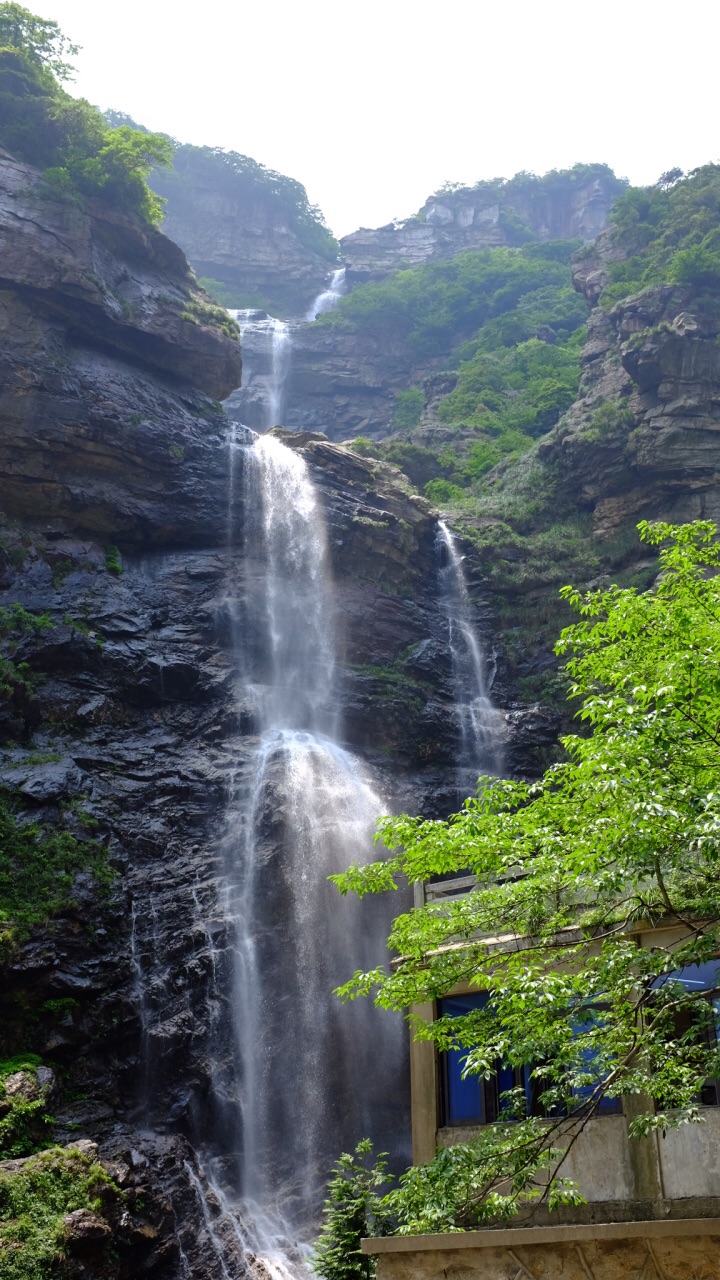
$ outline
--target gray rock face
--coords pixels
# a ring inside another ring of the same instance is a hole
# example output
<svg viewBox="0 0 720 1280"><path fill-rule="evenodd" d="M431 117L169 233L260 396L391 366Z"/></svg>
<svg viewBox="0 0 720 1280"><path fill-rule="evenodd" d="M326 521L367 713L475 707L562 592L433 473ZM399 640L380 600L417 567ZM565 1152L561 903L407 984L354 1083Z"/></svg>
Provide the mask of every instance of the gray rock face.
<svg viewBox="0 0 720 1280"><path fill-rule="evenodd" d="M52 627L24 637L17 656L37 679L34 695L9 699L0 716L6 745L0 752L0 776L13 790L19 813L104 842L115 876L106 896L89 873L76 877L67 907L3 960L0 1006L1 1049L9 1055L29 1044L70 1079L80 1098L53 1103L57 1140L92 1142L141 1210L125 1222L109 1219L121 1255L138 1259L126 1274L220 1280L242 1275L247 1264L224 1206L203 1182L198 1159L201 1148L230 1173L238 1153L231 1101L242 1087L230 1024L232 941L224 902L223 823L233 770L247 768L257 748L257 724L241 697L244 658L227 598L244 599L258 567L228 531L241 529L242 476L230 488L226 420L179 369L183 347L168 338L161 368L139 336L114 343L115 318L91 326L105 305L100 296L89 306L74 252L68 251L68 289L56 275L26 286L20 276L43 256L23 241L4 264L6 335L0 408L0 507L13 519L0 530L0 603L51 614ZM303 451L327 515L342 657L336 690L344 740L396 806L440 815L457 805L457 732L446 620L439 601L435 513L393 469L354 455L312 432L284 437ZM520 769L527 758L521 711L504 685L500 657L493 697L507 711L509 764ZM102 1246L105 1232L84 1217L67 1224L82 1266L83 1250ZM274 858L282 858L281 825L270 812L263 838ZM80 210L80 254L100 231L89 215ZM57 227L65 212L48 207L43 225ZM482 594L482 566L473 566L472 591ZM242 645L258 643L250 619ZM110 540L123 548L121 560L105 551ZM141 274L151 269L134 240ZM218 363L223 367L227 348L218 337ZM15 210L25 207L15 186Z"/></svg>
<svg viewBox="0 0 720 1280"><path fill-rule="evenodd" d="M38 171L1 152L0 157L0 283L4 289L17 289L28 302L36 301L50 315L58 316L79 337L132 359L155 372L166 373L220 400L238 385L241 370L239 344L204 322L205 317L191 308L211 302L194 284L187 262L175 244L138 218L115 213L99 200L81 208L73 202L50 198Z"/></svg>
<svg viewBox="0 0 720 1280"><path fill-rule="evenodd" d="M47 198L39 173L27 166L0 156L0 418L0 465L4 474L2 500L4 512L56 532L89 533L113 543L165 543L184 538L216 541L225 467L221 444L228 427L212 398L226 395L240 381L240 345L215 328L192 322L190 307L210 302L194 287L185 258L172 242L138 221L114 214L99 204L88 208Z"/></svg>
<svg viewBox="0 0 720 1280"><path fill-rule="evenodd" d="M523 243L518 237L519 227L525 227L524 238L593 240L604 228L609 210L622 185L609 175L605 177L592 176L554 191L541 187L516 190L502 199L487 186L476 189L466 188L430 197L417 216L401 224L392 224L372 230L363 228L341 239L341 248L349 284L381 279L396 270L454 256L463 251Z"/></svg>
<svg viewBox="0 0 720 1280"><path fill-rule="evenodd" d="M334 264L308 247L281 216L272 217L267 205L253 204L211 187L199 177L194 179L190 173L182 186L163 172L153 174L152 185L168 201L162 230L183 249L199 277L220 281L228 291L242 299L236 305L261 306L285 317L302 315L327 282Z"/></svg>
<svg viewBox="0 0 720 1280"><path fill-rule="evenodd" d="M699 518L720 519L720 443L718 420L720 404L720 326L714 314L706 314L687 289L667 286L651 288L617 303L609 312L596 305L589 319L587 343L582 354L583 375L580 398L542 445L542 456L559 463L565 484L593 514L594 528L601 537L631 526L644 517L681 523ZM608 236L602 236L593 250L575 267L575 280L592 305L597 299L617 250Z"/></svg>
<svg viewBox="0 0 720 1280"><path fill-rule="evenodd" d="M296 431L320 431L334 441L348 440L359 434L379 439L390 433L397 395L404 390L432 365L432 360L419 362L417 357L398 336L353 331L342 326L297 322L288 325L290 344L282 398L282 424ZM270 423L268 386L271 374L272 354L266 338L248 331L243 342L246 374L242 386L229 397L225 406L229 416L256 430L265 430Z"/></svg>

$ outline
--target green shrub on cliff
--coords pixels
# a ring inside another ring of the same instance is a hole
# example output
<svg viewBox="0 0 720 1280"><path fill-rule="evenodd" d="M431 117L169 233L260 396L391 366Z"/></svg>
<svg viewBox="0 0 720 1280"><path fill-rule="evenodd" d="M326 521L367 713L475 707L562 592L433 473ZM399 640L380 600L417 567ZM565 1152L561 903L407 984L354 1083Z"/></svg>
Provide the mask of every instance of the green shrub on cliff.
<svg viewBox="0 0 720 1280"><path fill-rule="evenodd" d="M24 638L32 634L36 635L51 628L53 624L48 614L32 614L15 601L12 605L0 608L0 702L10 701L17 693L31 695L35 678L26 662L17 659L18 648Z"/></svg>
<svg viewBox="0 0 720 1280"><path fill-rule="evenodd" d="M47 1086L43 1087L38 1080L38 1068L43 1064L37 1054L26 1053L0 1062L0 1159L21 1158L32 1154L48 1146L48 1130L53 1121L47 1111Z"/></svg>
<svg viewBox="0 0 720 1280"><path fill-rule="evenodd" d="M14 811L10 797L0 793L0 958L26 935L29 927L48 918L68 905L71 899L73 881L78 873L89 870L101 886L109 883L111 876L104 847L96 841L80 839L63 827L40 821L34 821Z"/></svg>
<svg viewBox="0 0 720 1280"><path fill-rule="evenodd" d="M393 425L396 429L411 428L417 425L420 420L424 405L424 396L420 387L413 387L397 394L395 402L395 408L393 416Z"/></svg>
<svg viewBox="0 0 720 1280"><path fill-rule="evenodd" d="M606 305L653 285L672 284L690 286L699 291L717 291L720 286L720 164L705 164L684 177L677 171L669 171L656 186L630 189L616 202L611 215L614 241L627 255L611 266L609 283L602 298Z"/></svg>
<svg viewBox="0 0 720 1280"><path fill-rule="evenodd" d="M146 178L154 166L169 164L173 153L169 139L125 126L112 130L99 110L83 99L72 98L61 86L60 80L68 78L71 70L63 55L76 53L55 23L42 20L15 3L0 3L0 144L17 157L42 169L53 192L68 196L86 195L99 197L116 208L136 214L155 226L162 217L163 201L147 185Z"/></svg>
<svg viewBox="0 0 720 1280"><path fill-rule="evenodd" d="M68 1229L65 1218L76 1210L89 1210L101 1220L109 1208L121 1201L122 1193L100 1164L84 1153L74 1149L53 1148L30 1159L14 1172L0 1172L0 1274L3 1280L45 1280L49 1277L68 1274L64 1266ZM104 1249L101 1238L94 1249Z"/></svg>

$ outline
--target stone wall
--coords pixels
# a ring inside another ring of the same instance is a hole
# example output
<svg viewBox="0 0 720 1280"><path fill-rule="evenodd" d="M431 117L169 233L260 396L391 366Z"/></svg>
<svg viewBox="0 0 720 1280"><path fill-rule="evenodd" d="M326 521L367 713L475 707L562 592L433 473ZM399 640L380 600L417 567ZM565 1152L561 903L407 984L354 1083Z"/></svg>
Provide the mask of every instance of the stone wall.
<svg viewBox="0 0 720 1280"><path fill-rule="evenodd" d="M502 1229L443 1236L403 1237L363 1241L363 1252L377 1256L379 1280L717 1280L720 1275L720 1217L713 1216L684 1222L654 1221L586 1226Z"/></svg>

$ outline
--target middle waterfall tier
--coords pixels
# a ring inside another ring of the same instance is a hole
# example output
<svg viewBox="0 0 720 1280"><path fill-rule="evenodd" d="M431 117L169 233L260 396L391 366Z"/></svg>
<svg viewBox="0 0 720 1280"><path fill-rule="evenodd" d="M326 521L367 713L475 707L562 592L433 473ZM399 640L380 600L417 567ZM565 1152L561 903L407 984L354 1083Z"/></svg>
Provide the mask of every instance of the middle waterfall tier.
<svg viewBox="0 0 720 1280"><path fill-rule="evenodd" d="M286 412L285 387L292 360L292 323L276 318L261 310L245 309L230 312L240 326L243 359L243 387L232 395L231 402L239 398L242 404L242 418L250 428L262 431L282 423Z"/></svg>

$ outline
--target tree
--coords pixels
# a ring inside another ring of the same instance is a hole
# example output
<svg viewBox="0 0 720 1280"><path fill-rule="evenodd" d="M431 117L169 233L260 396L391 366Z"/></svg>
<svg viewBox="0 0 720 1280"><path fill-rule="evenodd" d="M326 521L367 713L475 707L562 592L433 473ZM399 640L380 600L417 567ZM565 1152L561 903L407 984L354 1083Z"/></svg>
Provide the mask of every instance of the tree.
<svg viewBox="0 0 720 1280"><path fill-rule="evenodd" d="M339 1157L334 1174L329 1183L323 1214L323 1226L314 1250L313 1270L325 1280L372 1280L376 1270L376 1258L361 1252L360 1243L363 1237L383 1234L387 1227L389 1213L379 1190L387 1181L384 1153L372 1161L372 1143L366 1138L359 1142L353 1154L345 1153Z"/></svg>
<svg viewBox="0 0 720 1280"><path fill-rule="evenodd" d="M155 226L161 219L164 201L149 188L146 180L153 166L170 166L173 146L167 137L123 125L113 129L97 108L85 100L73 98L63 90L57 79L67 79L71 69L62 57L78 51L65 38L56 24L37 17L15 3L0 3L0 144L18 157L43 170L45 179L58 195L77 199L78 194L96 196L120 209L137 214Z"/></svg>
<svg viewBox="0 0 720 1280"><path fill-rule="evenodd" d="M563 1180L564 1145L571 1145L604 1101L632 1093L637 1111L629 1129L633 1138L698 1120L698 1097L704 1081L720 1075L720 1056L714 1032L714 1007L720 991L720 550L712 522L682 526L640 524L641 538L660 551L661 575L646 593L616 587L582 594L569 586L561 592L580 618L558 641L587 732L562 738L566 758L536 782L484 779L478 794L447 822L404 816L383 819L379 830L389 858L335 877L341 892L372 893L470 868L478 880L476 890L454 901L417 908L395 920L389 944L400 957L392 969L357 974L339 990L344 999L372 993L379 1006L398 1010L441 997L460 982L487 993L487 1002L464 1016L413 1023L415 1035L466 1053L465 1072L491 1079L501 1061L530 1075L546 1118L526 1114L523 1090L509 1090L500 1124L486 1128L479 1143L441 1153L431 1165L409 1171L393 1203L406 1230L442 1229L512 1214L525 1197L547 1197L550 1204L579 1198L580 1192ZM650 949L637 943L638 922L670 928ZM692 966L694 987L681 982L681 971Z"/></svg>
<svg viewBox="0 0 720 1280"><path fill-rule="evenodd" d="M4 0L0 5L0 48L23 51L36 63L48 69L60 81L71 79L74 73L72 66L65 58L77 56L79 48L67 39L56 22L40 18L12 0Z"/></svg>
<svg viewBox="0 0 720 1280"><path fill-rule="evenodd" d="M674 167L662 173L656 185L666 192L668 190L685 176L683 170L677 167Z"/></svg>

